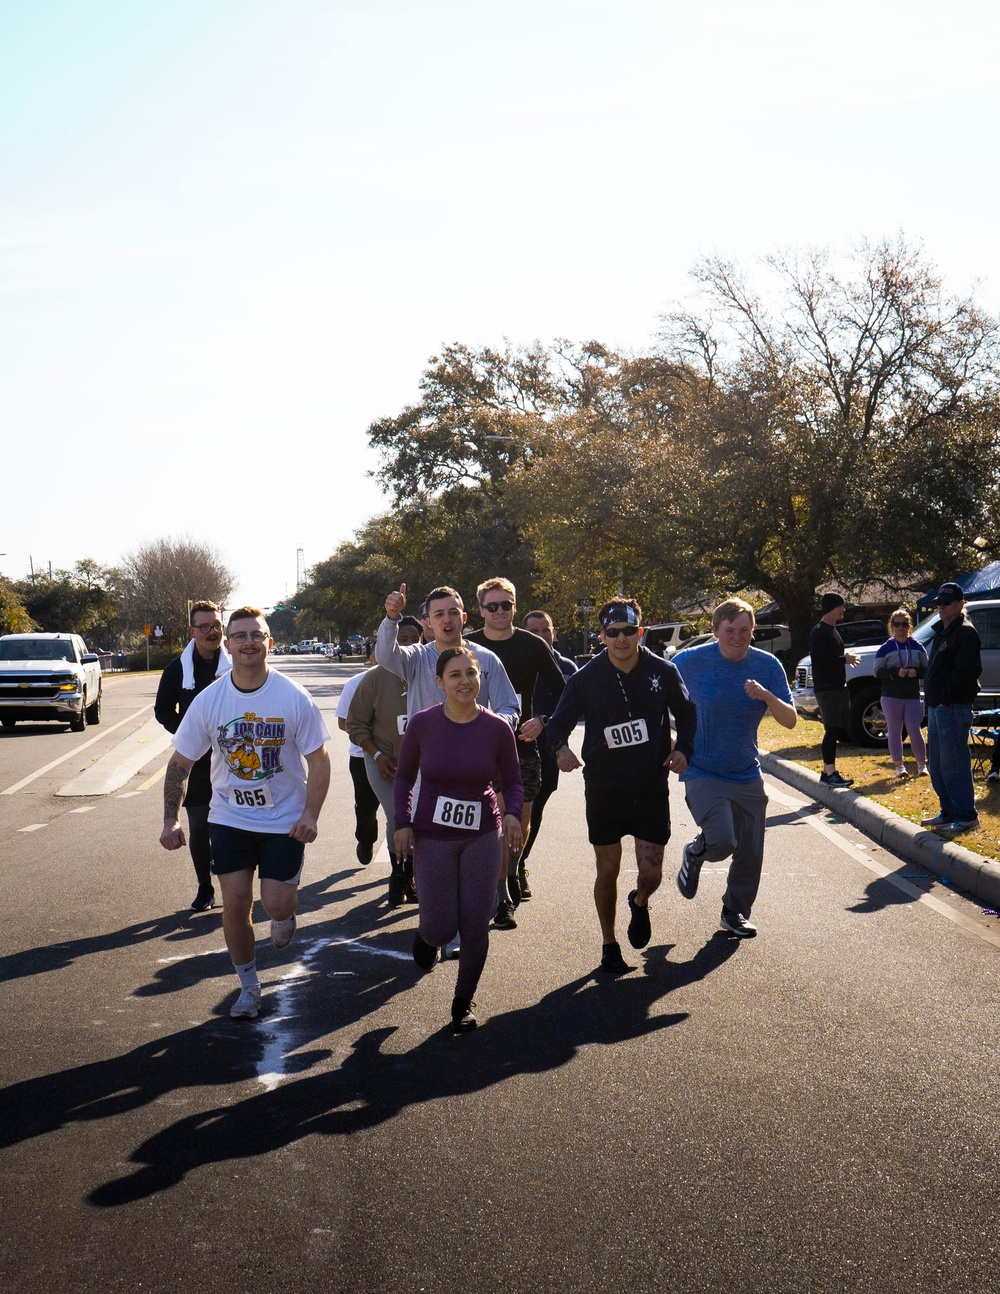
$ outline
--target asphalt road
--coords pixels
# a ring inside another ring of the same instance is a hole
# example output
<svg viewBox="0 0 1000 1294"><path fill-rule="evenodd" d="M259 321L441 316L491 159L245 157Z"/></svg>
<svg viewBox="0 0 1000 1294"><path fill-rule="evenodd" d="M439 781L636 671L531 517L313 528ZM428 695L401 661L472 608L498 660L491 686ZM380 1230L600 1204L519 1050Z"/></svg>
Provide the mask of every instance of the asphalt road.
<svg viewBox="0 0 1000 1294"><path fill-rule="evenodd" d="M449 963L421 976L409 957L416 912L385 907L385 850L368 869L356 865L345 736L334 732L334 780L317 843L308 849L297 940L279 954L258 927L265 1009L254 1023L229 1020L234 987L217 913L189 914L195 884L189 858L160 850L162 752L116 792L77 799L56 794L81 772L130 742L148 720L156 679L109 678L102 726L79 735L41 724L0 734L3 1047L0 1051L0 1288L4 1291L216 1291L571 1292L832 1294L998 1290L998 920L880 849L790 788L774 781L756 940L739 945L717 931L723 871L705 869L696 901L682 901L672 881L691 824L676 786L665 884L653 902L653 942L640 954L622 946L636 971L616 980L595 973L600 951L579 774L563 777L532 860L533 899L519 909L517 930L496 933L478 996L482 1028L459 1038L446 1029L456 969ZM333 707L350 667L286 658L279 666L313 689L334 731Z"/></svg>

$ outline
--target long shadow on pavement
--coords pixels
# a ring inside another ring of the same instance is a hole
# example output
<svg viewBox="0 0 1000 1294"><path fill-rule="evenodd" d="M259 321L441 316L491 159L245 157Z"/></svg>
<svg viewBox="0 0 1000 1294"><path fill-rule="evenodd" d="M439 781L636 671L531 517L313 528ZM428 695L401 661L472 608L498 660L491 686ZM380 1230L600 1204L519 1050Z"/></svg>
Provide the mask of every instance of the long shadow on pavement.
<svg viewBox="0 0 1000 1294"><path fill-rule="evenodd" d="M735 953L738 943L714 936L689 963L668 963L667 948L652 949L646 954L645 974L613 981L590 974L554 990L532 1006L494 1016L477 1033L458 1037L442 1029L403 1054L386 1053L383 1048L395 1031L393 1027L373 1029L359 1037L343 1066L180 1120L144 1142L133 1154L137 1172L101 1186L88 1197L92 1204L114 1208L172 1187L193 1170L207 1164L270 1153L310 1135L345 1135L381 1124L413 1106L481 1092L519 1074L536 1074L566 1066L584 1045L613 1045L675 1026L687 1019L687 1012L653 1015L653 1005L671 992L705 977Z"/></svg>

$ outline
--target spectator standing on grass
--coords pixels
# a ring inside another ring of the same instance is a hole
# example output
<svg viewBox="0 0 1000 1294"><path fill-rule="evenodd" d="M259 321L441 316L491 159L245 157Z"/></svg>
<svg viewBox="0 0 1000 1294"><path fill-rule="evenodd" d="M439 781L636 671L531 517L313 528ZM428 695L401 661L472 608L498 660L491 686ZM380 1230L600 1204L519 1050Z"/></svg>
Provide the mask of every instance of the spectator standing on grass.
<svg viewBox="0 0 1000 1294"><path fill-rule="evenodd" d="M900 607L891 615L889 625L890 637L877 651L874 662L874 675L881 683L881 703L886 720L889 751L894 763L897 777L905 778L907 774L904 764L902 735L904 724L917 764L917 776L927 775L925 742L920 727L923 716L923 706L920 696L920 680L926 674L927 656L923 645L912 637L912 620L906 608Z"/></svg>
<svg viewBox="0 0 1000 1294"><path fill-rule="evenodd" d="M946 835L956 835L979 829L980 824L975 804L969 737L972 721L972 704L978 694L981 669L981 646L978 633L965 612L964 592L958 584L949 581L941 586L936 596L940 619L933 632L924 687L928 721L928 764L931 781L941 805L941 812L922 821L922 825L933 827Z"/></svg>
<svg viewBox="0 0 1000 1294"><path fill-rule="evenodd" d="M828 786L845 787L853 786L853 778L841 776L836 767L836 750L838 735L848 729L850 721L850 696L846 684L846 667L859 664L860 656L845 650L845 645L836 627L844 617L846 608L843 596L829 591L821 598L821 618L811 632L809 643L814 691L824 729L821 750L823 765L820 782Z"/></svg>

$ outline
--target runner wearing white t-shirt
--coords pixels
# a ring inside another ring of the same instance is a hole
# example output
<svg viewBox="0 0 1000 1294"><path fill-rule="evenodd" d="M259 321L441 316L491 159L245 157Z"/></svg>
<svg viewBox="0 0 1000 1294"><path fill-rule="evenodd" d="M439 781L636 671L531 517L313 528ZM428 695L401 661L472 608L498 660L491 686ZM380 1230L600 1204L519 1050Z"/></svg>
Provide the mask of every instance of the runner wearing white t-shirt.
<svg viewBox="0 0 1000 1294"><path fill-rule="evenodd" d="M306 845L318 837L317 820L330 783L330 762L325 743L331 738L320 710L304 688L266 666L272 642L265 618L257 608L242 607L230 616L225 643L233 659L232 671L195 697L174 737L175 752L167 766L164 788L164 823L159 842L168 850L180 849L186 842L178 817L190 769L210 749L212 794L209 816L214 872L222 888L224 936L242 989L230 1013L233 1018L253 1018L258 1014L261 993L255 958L255 942L251 916L254 870L260 874L260 899L271 921L271 943L285 948L294 935L298 885Z"/></svg>

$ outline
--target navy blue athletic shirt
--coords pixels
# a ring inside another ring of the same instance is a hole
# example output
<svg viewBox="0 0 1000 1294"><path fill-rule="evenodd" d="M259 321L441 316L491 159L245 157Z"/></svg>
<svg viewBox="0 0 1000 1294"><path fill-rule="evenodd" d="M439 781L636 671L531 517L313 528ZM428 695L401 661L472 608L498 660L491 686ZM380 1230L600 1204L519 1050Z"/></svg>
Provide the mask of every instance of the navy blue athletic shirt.
<svg viewBox="0 0 1000 1294"><path fill-rule="evenodd" d="M622 673L603 652L569 679L543 736L553 753L565 744L581 717L585 723L582 755L587 788L646 794L664 786L666 773L664 765L671 748L670 716L677 730L677 748L690 760L693 753L697 711L675 666L640 646L638 663L630 673ZM645 725L647 741L636 740L640 719Z"/></svg>

